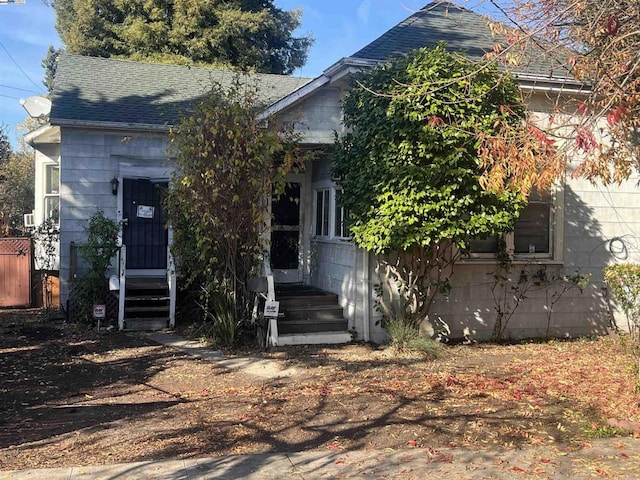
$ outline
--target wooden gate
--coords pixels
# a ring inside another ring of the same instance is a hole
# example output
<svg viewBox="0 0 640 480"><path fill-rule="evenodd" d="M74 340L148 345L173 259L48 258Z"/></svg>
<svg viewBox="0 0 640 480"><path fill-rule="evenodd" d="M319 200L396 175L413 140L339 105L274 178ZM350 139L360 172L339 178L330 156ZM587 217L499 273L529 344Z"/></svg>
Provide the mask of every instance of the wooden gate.
<svg viewBox="0 0 640 480"><path fill-rule="evenodd" d="M32 254L31 240L28 238L0 238L0 307L6 307L29 306L31 298L31 276Z"/></svg>

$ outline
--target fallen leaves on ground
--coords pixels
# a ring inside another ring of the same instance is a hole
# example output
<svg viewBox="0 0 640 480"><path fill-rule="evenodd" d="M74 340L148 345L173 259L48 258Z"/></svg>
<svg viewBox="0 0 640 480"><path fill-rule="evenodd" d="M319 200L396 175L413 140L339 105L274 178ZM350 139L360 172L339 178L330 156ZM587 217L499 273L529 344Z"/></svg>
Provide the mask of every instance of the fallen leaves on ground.
<svg viewBox="0 0 640 480"><path fill-rule="evenodd" d="M297 367L297 376L262 378L207 362L150 342L145 336L114 333L103 335L62 324L2 325L0 341L0 469L112 463L168 458L310 450L326 450L426 448L429 462L452 462L452 455L439 448L475 447L486 448L552 444L578 448L587 439L586 432L603 432L609 418L622 419L623 425L640 423L640 404L627 368L631 361L614 338L511 345L477 345L448 347L445 358L429 360L416 356L395 356L369 345L289 347L270 352L251 352L255 357ZM553 465L553 459L540 458L539 465Z"/></svg>

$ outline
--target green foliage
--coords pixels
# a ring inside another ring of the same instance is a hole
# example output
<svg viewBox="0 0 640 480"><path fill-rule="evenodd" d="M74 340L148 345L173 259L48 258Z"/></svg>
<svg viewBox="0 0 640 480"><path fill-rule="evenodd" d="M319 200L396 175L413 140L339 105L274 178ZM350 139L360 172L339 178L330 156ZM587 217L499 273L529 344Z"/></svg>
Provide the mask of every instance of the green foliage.
<svg viewBox="0 0 640 480"><path fill-rule="evenodd" d="M8 161L11 155L12 151L11 145L8 137L3 126L0 126L0 165L1 165Z"/></svg>
<svg viewBox="0 0 640 480"><path fill-rule="evenodd" d="M118 242L118 238L120 230L120 226L118 222L106 217L101 209L97 209L97 211L89 218L84 227L87 237L85 242L80 249L81 256L87 265L90 275L99 276L103 278L110 266L112 261L119 249Z"/></svg>
<svg viewBox="0 0 640 480"><path fill-rule="evenodd" d="M470 75L479 67L450 52L441 44L432 50L421 49L360 75L344 100L344 124L351 132L338 139L333 172L334 179L344 188L343 204L351 213L351 229L354 241L360 246L375 253L423 248L447 241L462 247L470 237L485 237L510 230L522 206L520 194L509 191L498 193L484 190L480 184L479 136L494 134L497 121L518 123L524 114L516 83L496 70L487 68L483 72Z"/></svg>
<svg viewBox="0 0 640 480"><path fill-rule="evenodd" d="M26 234L24 227L23 214L30 213L34 207L34 199L35 153L25 151L13 152L6 136L0 130L0 218L7 222L9 235L22 235Z"/></svg>
<svg viewBox="0 0 640 480"><path fill-rule="evenodd" d="M611 438L624 436L628 436L629 432L615 426L606 424L600 424L594 422L584 427L583 431L587 438L595 439L606 438Z"/></svg>
<svg viewBox="0 0 640 480"><path fill-rule="evenodd" d="M308 37L294 37L292 32L300 26L300 11L285 11L275 6L273 0L56 0L52 2L56 12L56 27L69 53L105 57L116 56L137 59L151 59L183 64L200 63L232 66L264 72L289 74L306 62L308 48L313 41Z"/></svg>
<svg viewBox="0 0 640 480"><path fill-rule="evenodd" d="M608 286L613 299L624 313L629 323L629 327L639 328L640 320L640 265L636 264L618 264L605 267L604 272L604 279Z"/></svg>
<svg viewBox="0 0 640 480"><path fill-rule="evenodd" d="M511 230L523 205L523 200L518 192L508 190L492 191L481 187L482 162L478 155L481 139L497 133L499 124L508 124L519 129L525 111L515 81L493 68L481 67L447 51L441 44L431 50L421 49L357 76L354 85L344 99L344 123L349 133L337 139L332 174L335 181L344 189L342 203L350 213L349 221L353 240L360 247L379 255L378 273L381 279L379 308L386 318L404 318L411 323L426 319L434 295L445 290L455 262L471 237L483 238Z"/></svg>
<svg viewBox="0 0 640 480"><path fill-rule="evenodd" d="M50 220L46 220L31 232L33 240L36 246L35 253L35 267L39 270L49 271L54 270L57 257L60 233L58 226Z"/></svg>
<svg viewBox="0 0 640 480"><path fill-rule="evenodd" d="M237 310L235 318L244 321L250 317L252 297L248 289L248 279L256 273L260 255L264 248L264 238L267 216L266 201L274 191L277 195L284 191L286 174L294 169L302 160L297 151L296 138L288 127L264 129L256 119L255 96L251 87L237 84L228 91L216 85L208 97L196 106L192 116L183 119L171 133L173 163L176 168L167 199L169 219L174 231L173 251L181 272L188 282L202 286L207 294L219 294L233 298Z"/></svg>
<svg viewBox="0 0 640 480"><path fill-rule="evenodd" d="M83 320L91 320L91 305L95 303L104 303L106 285L105 276L114 258L119 250L118 239L120 224L114 220L106 217L101 209L97 210L84 225L84 230L87 236L84 244L79 247L80 255L86 265L88 271L80 280L83 288L79 289L81 295L74 300L83 306L81 310L86 312Z"/></svg>
<svg viewBox="0 0 640 480"><path fill-rule="evenodd" d="M212 292L203 287L201 297L202 301L199 305L203 314L203 323L206 327L202 333L209 339L213 340L216 346L223 347L229 347L235 345L238 339L243 321L238 315L235 299L232 292L227 290L223 291L216 291Z"/></svg>
<svg viewBox="0 0 640 480"><path fill-rule="evenodd" d="M63 49L57 49L51 45L48 48L47 53L41 64L45 71L45 76L43 82L44 85L47 89L50 95L52 93L55 83L55 77L57 69L57 61L58 57L62 50Z"/></svg>
<svg viewBox="0 0 640 480"><path fill-rule="evenodd" d="M43 288L45 296L44 314L49 316L52 312L53 302L53 288L52 279L50 274L56 267L56 260L58 256L59 242L60 234L58 226L52 220L46 220L35 228L31 233L35 247L34 250L35 268L41 271Z"/></svg>
<svg viewBox="0 0 640 480"><path fill-rule="evenodd" d="M555 306L566 293L577 288L580 292L590 284L591 274L577 271L570 275L566 275L562 267L546 265L541 266L535 263L518 266L519 272L516 272L511 256L506 252L505 242L501 239L499 252L496 253L497 265L495 271L491 273L493 280L491 289L496 313L496 317L491 338L495 341L504 339L504 334L511 319L517 310L528 297L531 292L544 291L544 310L547 316L546 337L549 337L552 318Z"/></svg>
<svg viewBox="0 0 640 480"><path fill-rule="evenodd" d="M407 322L403 319L391 318L383 321L383 327L391 339L391 347L398 352L420 352L428 355L433 358L437 358L441 356L443 347L440 343L421 334L419 325L409 322Z"/></svg>
<svg viewBox="0 0 640 480"><path fill-rule="evenodd" d="M627 321L628 337L627 348L634 358L634 366L636 381L636 388L640 390L640 264L617 264L605 267L604 272L604 280L609 288L610 294L612 298L625 315Z"/></svg>

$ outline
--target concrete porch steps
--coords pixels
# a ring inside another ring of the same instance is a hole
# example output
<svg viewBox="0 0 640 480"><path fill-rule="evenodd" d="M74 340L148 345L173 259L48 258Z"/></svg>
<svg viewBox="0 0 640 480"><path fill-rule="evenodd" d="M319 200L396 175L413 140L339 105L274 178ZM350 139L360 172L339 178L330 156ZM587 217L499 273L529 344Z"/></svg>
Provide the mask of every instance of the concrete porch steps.
<svg viewBox="0 0 640 480"><path fill-rule="evenodd" d="M127 277L125 285L126 289L125 298L124 331L155 331L164 329L169 327L170 300L168 284L166 278L154 277Z"/></svg>
<svg viewBox="0 0 640 480"><path fill-rule="evenodd" d="M330 344L338 344L349 343L352 339L350 332L335 332L298 333L288 334L281 334L278 338L278 346L295 345L307 345Z"/></svg>
<svg viewBox="0 0 640 480"><path fill-rule="evenodd" d="M280 310L281 316L278 320L279 345L290 345L336 343L348 343L351 339L351 335L348 331L348 323L344 316L342 307L338 303L337 295L325 292L316 288L300 284L276 285L276 298L280 303Z"/></svg>

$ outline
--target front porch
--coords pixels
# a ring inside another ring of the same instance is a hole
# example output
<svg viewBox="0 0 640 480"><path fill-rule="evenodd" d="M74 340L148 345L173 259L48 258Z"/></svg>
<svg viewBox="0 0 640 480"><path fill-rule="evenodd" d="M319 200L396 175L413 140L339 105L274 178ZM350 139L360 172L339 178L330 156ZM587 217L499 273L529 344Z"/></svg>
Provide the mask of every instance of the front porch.
<svg viewBox="0 0 640 480"><path fill-rule="evenodd" d="M348 321L344 318L343 307L339 304L337 295L307 285L297 283L275 285L276 299L279 303L280 311L277 324L277 345L330 344L347 343L353 339L348 329Z"/></svg>

